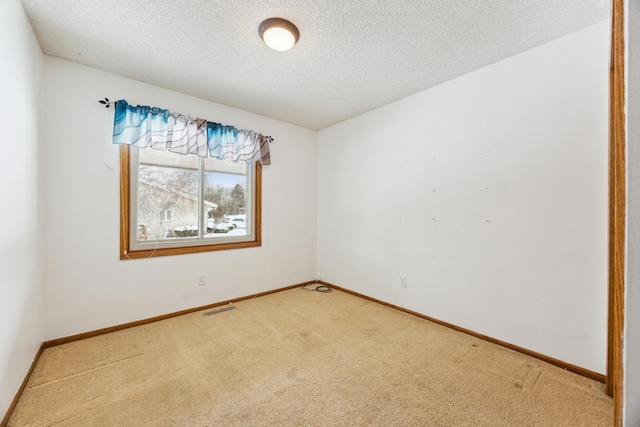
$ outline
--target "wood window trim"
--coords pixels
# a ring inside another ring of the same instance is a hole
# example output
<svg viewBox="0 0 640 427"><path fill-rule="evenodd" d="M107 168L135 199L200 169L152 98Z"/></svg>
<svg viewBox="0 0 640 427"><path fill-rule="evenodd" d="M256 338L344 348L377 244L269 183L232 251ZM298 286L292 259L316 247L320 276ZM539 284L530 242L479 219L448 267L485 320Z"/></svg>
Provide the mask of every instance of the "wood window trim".
<svg viewBox="0 0 640 427"><path fill-rule="evenodd" d="M120 149L120 253L120 260L148 258L162 256L178 255L213 251L248 248L261 246L262 200L262 167L260 161L256 162L254 189L255 194L254 209L254 220L255 226L254 239L250 241L234 242L170 248L162 248L130 251L130 210L131 184L130 169L131 163L130 146L121 144Z"/></svg>

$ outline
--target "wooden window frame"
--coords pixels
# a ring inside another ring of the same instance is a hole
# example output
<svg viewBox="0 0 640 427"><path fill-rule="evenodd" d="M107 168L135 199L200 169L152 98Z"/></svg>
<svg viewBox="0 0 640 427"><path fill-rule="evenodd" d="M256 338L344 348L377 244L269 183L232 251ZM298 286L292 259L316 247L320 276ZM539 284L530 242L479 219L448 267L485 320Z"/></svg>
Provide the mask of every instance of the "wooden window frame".
<svg viewBox="0 0 640 427"><path fill-rule="evenodd" d="M257 247L261 246L262 187L262 168L259 160L256 164L253 187L255 195L253 206L253 219L255 226L252 240L237 242L211 243L211 240L206 240L200 245L167 248L159 247L141 250L131 250L130 246L131 180L130 172L131 166L131 154L129 145L120 145L120 209L121 213L120 224L120 260L148 258L162 256L180 255L203 252Z"/></svg>

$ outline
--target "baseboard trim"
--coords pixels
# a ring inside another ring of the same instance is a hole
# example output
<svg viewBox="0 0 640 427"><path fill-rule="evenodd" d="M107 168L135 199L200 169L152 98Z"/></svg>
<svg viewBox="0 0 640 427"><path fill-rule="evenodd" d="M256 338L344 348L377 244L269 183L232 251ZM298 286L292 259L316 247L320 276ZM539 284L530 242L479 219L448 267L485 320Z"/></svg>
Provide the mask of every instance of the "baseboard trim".
<svg viewBox="0 0 640 427"><path fill-rule="evenodd" d="M104 328L47 341L42 344L44 349L97 336L159 321L199 311L217 307L241 301L271 294L300 287L314 281L309 281L298 284L250 295L219 302L162 315Z"/></svg>
<svg viewBox="0 0 640 427"><path fill-rule="evenodd" d="M41 344L24 379L15 396L8 408L3 418L0 422L0 427L6 427L13 412L28 383L29 380L40 358L45 347Z"/></svg>
<svg viewBox="0 0 640 427"><path fill-rule="evenodd" d="M604 383L606 379L605 375L544 355L540 353L499 340L440 320L425 315L414 311L379 300L321 280L318 280L314 283L322 284L352 295L384 305L407 313L469 335L507 348L538 359L579 375Z"/></svg>

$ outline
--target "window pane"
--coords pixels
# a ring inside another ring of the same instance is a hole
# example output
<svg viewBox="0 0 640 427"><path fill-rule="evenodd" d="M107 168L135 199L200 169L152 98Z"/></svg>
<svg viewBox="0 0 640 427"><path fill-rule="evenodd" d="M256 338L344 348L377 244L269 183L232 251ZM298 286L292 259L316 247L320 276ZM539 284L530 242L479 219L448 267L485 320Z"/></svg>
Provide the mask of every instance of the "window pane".
<svg viewBox="0 0 640 427"><path fill-rule="evenodd" d="M148 241L184 238L198 238L198 215L199 211L198 194L198 156L188 156L175 154L170 152L146 149L139 150L138 185L138 241Z"/></svg>
<svg viewBox="0 0 640 427"><path fill-rule="evenodd" d="M247 227L248 220L247 215L251 210L249 194L250 182L249 166L244 163L234 163L229 160L222 160L207 158L205 162L205 205L204 210L207 220L207 228L205 237L244 236L251 234L251 229Z"/></svg>

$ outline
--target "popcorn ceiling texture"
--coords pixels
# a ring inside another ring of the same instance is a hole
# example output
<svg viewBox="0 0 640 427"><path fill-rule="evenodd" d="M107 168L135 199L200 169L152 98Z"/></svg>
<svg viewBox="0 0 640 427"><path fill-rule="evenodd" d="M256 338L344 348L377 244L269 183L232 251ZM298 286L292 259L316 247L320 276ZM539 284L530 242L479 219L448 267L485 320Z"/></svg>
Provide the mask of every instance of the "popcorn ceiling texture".
<svg viewBox="0 0 640 427"><path fill-rule="evenodd" d="M396 1L382 0L269 0L258 2L239 0L166 0L144 1L107 0L98 2L77 0L22 0L44 53L187 94L313 129L319 130L599 22L609 17L609 0L430 0ZM269 17L282 17L295 23L301 34L298 44L289 52L275 52L264 45L258 34L259 23ZM130 99L134 104L146 101Z"/></svg>

